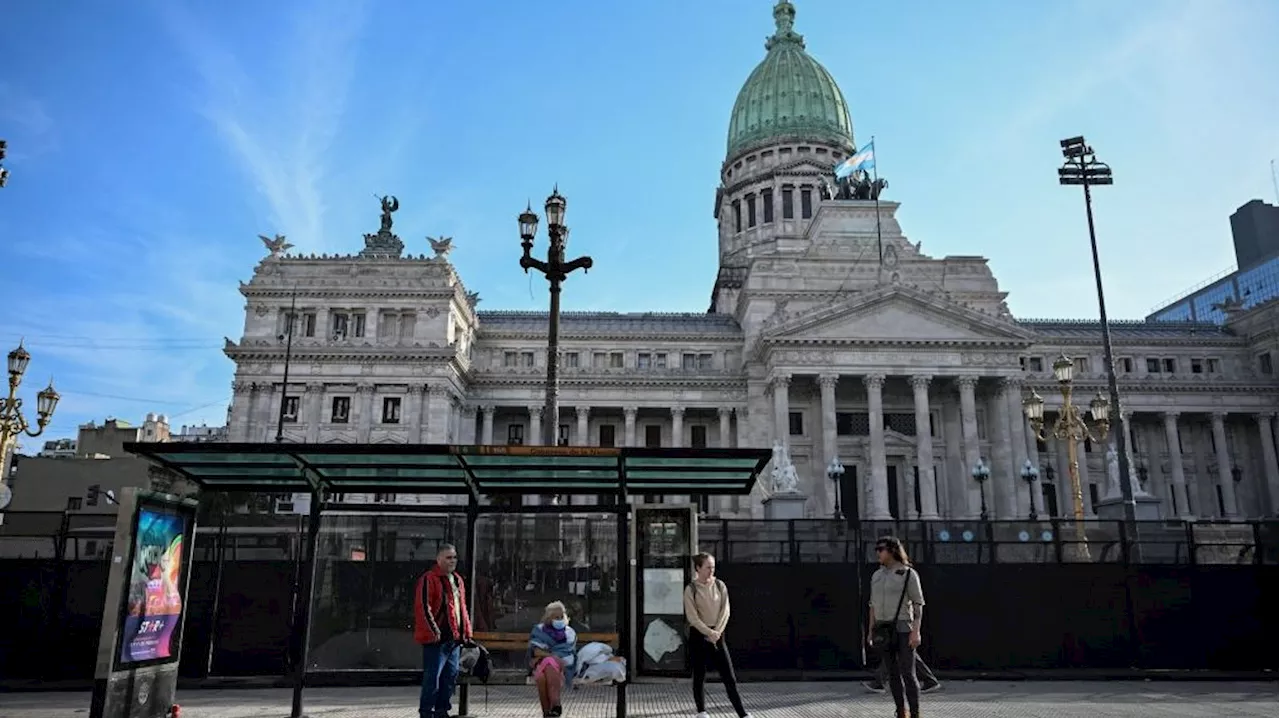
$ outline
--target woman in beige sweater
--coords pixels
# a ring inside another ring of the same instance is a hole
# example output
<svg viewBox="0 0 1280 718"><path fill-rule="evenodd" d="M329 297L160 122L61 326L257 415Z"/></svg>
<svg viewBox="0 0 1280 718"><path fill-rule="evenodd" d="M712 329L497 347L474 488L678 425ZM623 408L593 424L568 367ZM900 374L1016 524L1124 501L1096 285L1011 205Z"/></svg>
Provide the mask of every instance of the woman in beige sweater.
<svg viewBox="0 0 1280 718"><path fill-rule="evenodd" d="M724 583L715 577L715 558L706 553L699 553L693 557L695 577L684 593L684 610L690 629L687 643L689 660L692 668L694 697L698 718L709 718L705 704L705 681L708 664L712 664L720 675L731 703L740 718L751 718L744 708L738 691L736 678L724 635L730 615L729 597Z"/></svg>

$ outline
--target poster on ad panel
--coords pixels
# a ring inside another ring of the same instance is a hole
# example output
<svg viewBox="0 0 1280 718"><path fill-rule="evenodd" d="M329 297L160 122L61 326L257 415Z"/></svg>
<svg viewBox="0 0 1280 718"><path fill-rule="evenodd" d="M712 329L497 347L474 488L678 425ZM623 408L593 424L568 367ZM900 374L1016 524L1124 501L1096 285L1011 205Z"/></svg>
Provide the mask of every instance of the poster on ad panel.
<svg viewBox="0 0 1280 718"><path fill-rule="evenodd" d="M183 608L182 588L185 583L186 564L183 559L184 544L188 531L186 516L143 504L137 512L136 536L129 576L119 660L122 665L128 665L175 659Z"/></svg>

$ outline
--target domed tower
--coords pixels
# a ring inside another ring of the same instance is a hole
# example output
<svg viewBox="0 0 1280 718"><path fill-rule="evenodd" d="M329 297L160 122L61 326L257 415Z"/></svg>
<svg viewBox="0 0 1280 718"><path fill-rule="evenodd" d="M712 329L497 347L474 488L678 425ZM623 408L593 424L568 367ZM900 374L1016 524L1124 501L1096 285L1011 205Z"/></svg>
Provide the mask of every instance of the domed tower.
<svg viewBox="0 0 1280 718"><path fill-rule="evenodd" d="M773 9L776 31L765 43L766 57L755 67L738 94L730 118L725 159L715 203L715 215L719 229L720 269L712 296L711 312L731 313L751 258L785 249L786 241L801 239L819 201L819 188L836 164L855 150L852 122L845 98L830 73L806 51L803 36L793 30L796 10L790 0L779 0Z"/></svg>

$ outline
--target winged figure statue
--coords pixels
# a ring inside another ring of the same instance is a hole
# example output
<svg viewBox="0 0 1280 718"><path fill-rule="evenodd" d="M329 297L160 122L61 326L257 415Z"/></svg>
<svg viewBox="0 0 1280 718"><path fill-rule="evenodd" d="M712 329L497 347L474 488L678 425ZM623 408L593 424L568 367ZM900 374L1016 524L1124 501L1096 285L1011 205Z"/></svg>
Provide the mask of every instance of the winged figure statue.
<svg viewBox="0 0 1280 718"><path fill-rule="evenodd" d="M288 242L284 235L277 234L270 238L264 235L258 235L270 253L270 256L274 258L282 255L294 246Z"/></svg>
<svg viewBox="0 0 1280 718"><path fill-rule="evenodd" d="M448 255L452 250L453 246L451 237L443 237L437 238L427 237L428 242L435 253L435 259L446 259Z"/></svg>

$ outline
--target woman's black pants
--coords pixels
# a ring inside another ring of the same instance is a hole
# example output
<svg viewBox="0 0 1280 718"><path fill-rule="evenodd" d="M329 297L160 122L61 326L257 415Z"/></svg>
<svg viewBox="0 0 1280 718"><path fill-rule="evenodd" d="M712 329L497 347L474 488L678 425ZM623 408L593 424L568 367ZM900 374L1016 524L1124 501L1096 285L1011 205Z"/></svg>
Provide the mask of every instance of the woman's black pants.
<svg viewBox="0 0 1280 718"><path fill-rule="evenodd" d="M719 674L725 687L730 702L740 717L747 715L738 690L736 677L724 636L715 645L701 633L695 630L690 632L687 643L689 660L692 669L693 689L696 710L703 713L706 709L705 702L705 684L708 665L713 667Z"/></svg>
<svg viewBox="0 0 1280 718"><path fill-rule="evenodd" d="M909 707L912 716L919 715L919 684L915 670L916 652L909 642L909 633L893 632L893 638L883 648L881 660L887 668L888 686L892 694L896 706L900 711L905 707Z"/></svg>

